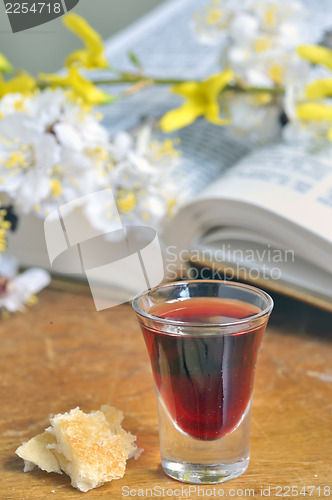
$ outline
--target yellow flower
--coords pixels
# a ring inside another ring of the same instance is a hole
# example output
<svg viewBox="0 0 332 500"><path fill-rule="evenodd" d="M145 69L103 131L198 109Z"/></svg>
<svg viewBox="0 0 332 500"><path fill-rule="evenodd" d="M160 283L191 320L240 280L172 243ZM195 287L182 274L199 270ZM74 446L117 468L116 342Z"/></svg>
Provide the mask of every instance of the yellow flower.
<svg viewBox="0 0 332 500"><path fill-rule="evenodd" d="M296 107L297 116L300 120L305 121L309 121L327 122L331 124L332 118L332 107L322 103L316 102L308 102L300 104ZM329 140L332 141L332 126L327 131L326 135Z"/></svg>
<svg viewBox="0 0 332 500"><path fill-rule="evenodd" d="M307 98L312 99L319 99L327 97L332 96L332 80L331 78L329 79L320 79L313 82L307 85L305 89L306 94Z"/></svg>
<svg viewBox="0 0 332 500"><path fill-rule="evenodd" d="M12 66L6 57L1 53L0 54L0 72L5 73L12 73L14 70Z"/></svg>
<svg viewBox="0 0 332 500"><path fill-rule="evenodd" d="M310 122L310 121L325 122L329 127L326 133L328 139L332 141L332 129L331 125L332 119L332 106L327 105L325 102L319 102L320 99L332 97L332 78L328 78L324 79L319 79L308 84L305 88L306 97L312 101L302 102L296 106L296 110L297 116L300 120ZM305 45L298 47L297 51L299 55L313 63L323 65L332 71L332 50L325 47L312 45Z"/></svg>
<svg viewBox="0 0 332 500"><path fill-rule="evenodd" d="M89 69L100 68L108 68L109 64L104 55L104 48L102 39L98 33L80 16L74 13L71 13L64 16L63 21L66 27L83 40L86 49L80 49L70 54L66 60L66 65L70 66L73 64Z"/></svg>
<svg viewBox="0 0 332 500"><path fill-rule="evenodd" d="M312 45L303 45L299 47L298 46L297 51L300 56L306 59L315 64L325 65L328 69L332 70L332 50L325 47ZM318 99L330 96L332 95L332 79L326 78L328 79L320 79L315 81L311 83L306 86L306 94L309 99Z"/></svg>
<svg viewBox="0 0 332 500"><path fill-rule="evenodd" d="M308 102L300 104L296 107L297 117L301 120L306 121L310 121L312 120L317 121L321 121L332 120L332 106L328 106L322 103L314 102Z"/></svg>
<svg viewBox="0 0 332 500"><path fill-rule="evenodd" d="M302 45L297 48L297 53L302 57L315 64L321 64L332 70L332 50L325 47L313 45Z"/></svg>
<svg viewBox="0 0 332 500"><path fill-rule="evenodd" d="M201 82L186 82L173 86L171 90L175 93L185 97L186 101L180 108L171 111L165 114L160 123L161 129L165 132L170 132L188 125L195 121L198 117L203 116L209 121L215 124L221 125L225 125L229 123L229 119L219 118L219 107L218 98L220 93L233 78L233 74L231 70L226 70L221 73L213 75L207 79Z"/></svg>
<svg viewBox="0 0 332 500"><path fill-rule="evenodd" d="M68 68L68 74L64 76L53 74L40 74L39 78L44 81L49 83L53 86L57 87L68 87L72 89L76 95L80 96L87 104L95 105L109 103L114 101L114 97L102 91L98 88L89 80L83 77L76 66L72 66Z"/></svg>
<svg viewBox="0 0 332 500"><path fill-rule="evenodd" d="M11 93L27 93L32 91L36 86L36 82L33 77L26 73L22 73L6 81L3 77L0 72L0 99L6 94Z"/></svg>

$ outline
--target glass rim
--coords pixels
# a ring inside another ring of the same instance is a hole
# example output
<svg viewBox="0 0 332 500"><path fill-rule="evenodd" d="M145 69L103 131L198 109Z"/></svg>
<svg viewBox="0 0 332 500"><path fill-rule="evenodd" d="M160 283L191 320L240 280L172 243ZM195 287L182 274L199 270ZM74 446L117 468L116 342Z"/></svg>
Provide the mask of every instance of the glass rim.
<svg viewBox="0 0 332 500"><path fill-rule="evenodd" d="M138 315L150 320L170 325L182 327L217 328L215 327L226 328L233 326L246 324L250 321L256 321L270 314L274 306L274 302L271 296L266 292L254 286L242 283L218 280L199 279L197 280L184 280L164 283L152 288L146 290L136 295L132 302L133 309ZM258 295L262 296L267 302L266 307L258 313L227 323L208 323L174 320L157 316L142 310L139 304L140 299L159 289L180 285L203 284L203 283L212 284L221 284L227 287L232 287L246 290L254 292Z"/></svg>

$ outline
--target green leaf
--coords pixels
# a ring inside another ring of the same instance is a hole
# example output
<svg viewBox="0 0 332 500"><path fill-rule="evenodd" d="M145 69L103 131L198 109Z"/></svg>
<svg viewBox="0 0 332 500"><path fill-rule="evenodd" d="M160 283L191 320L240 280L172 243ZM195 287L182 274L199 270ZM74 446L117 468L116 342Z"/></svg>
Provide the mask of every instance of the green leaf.
<svg viewBox="0 0 332 500"><path fill-rule="evenodd" d="M139 59L135 53L131 50L128 51L128 56L133 64L141 71L142 71L143 67Z"/></svg>

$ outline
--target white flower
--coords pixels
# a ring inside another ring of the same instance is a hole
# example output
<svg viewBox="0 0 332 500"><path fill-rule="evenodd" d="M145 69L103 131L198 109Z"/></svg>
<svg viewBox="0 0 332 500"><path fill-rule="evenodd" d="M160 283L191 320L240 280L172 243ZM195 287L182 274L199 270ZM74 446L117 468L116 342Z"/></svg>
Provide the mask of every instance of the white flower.
<svg viewBox="0 0 332 500"><path fill-rule="evenodd" d="M161 224L171 206L175 206L174 196L175 182L169 178L172 171L179 163L179 154L173 147L173 143L169 138L161 142L152 138L150 126L143 127L134 135L122 132L110 140L107 131L99 122L99 118L84 106L71 100L63 89L41 91L28 99L18 95L8 95L0 103L3 117L0 121L0 194L20 212L27 213L33 211L43 217L61 205L82 198L86 195L111 188L123 223L142 223L154 226ZM100 230L109 227L109 200L106 195L99 197L97 205L88 204L82 208L91 225Z"/></svg>
<svg viewBox="0 0 332 500"><path fill-rule="evenodd" d="M308 76L310 69L310 64L296 53L296 46L308 38L307 13L302 4L296 0L291 0L284 2L277 0L246 0L239 6L235 4L232 15L229 15L228 37L222 47L220 63L222 67L228 67L235 73L238 83L244 87L257 87L269 89L282 88L295 85L305 80ZM245 135L253 142L257 144L265 143L278 138L281 132L280 118L283 112L282 99L277 93L272 99L268 90L266 94L249 93L248 95L227 95L228 101L224 105L231 121L230 128L238 133Z"/></svg>
<svg viewBox="0 0 332 500"><path fill-rule="evenodd" d="M228 35L227 31L237 9L240 5L240 0L211 0L205 7L194 13L192 21L192 26L199 41L205 44L214 45L222 42L226 39Z"/></svg>
<svg viewBox="0 0 332 500"><path fill-rule="evenodd" d="M263 96L258 96L239 94L233 96L225 102L225 109L231 121L229 129L237 135L246 137L252 144L261 145L274 141L280 138L281 131L280 114L280 106L276 104L275 99L271 98L267 95Z"/></svg>
<svg viewBox="0 0 332 500"><path fill-rule="evenodd" d="M18 94L5 96L0 102L3 117L0 121L0 191L23 213L34 211L43 216L58 205L97 190L104 185L105 169L113 167L110 159L109 140L106 129L101 126L97 117L86 108L68 98L67 93L59 89L55 91L49 90L42 91L31 98L24 98Z"/></svg>
<svg viewBox="0 0 332 500"><path fill-rule="evenodd" d="M231 67L241 83L250 86L258 86L271 88L277 86L283 86L295 83L306 77L309 71L309 65L294 52L288 52L272 39L259 37L244 45L233 45L230 43L224 47L221 56L222 65Z"/></svg>
<svg viewBox="0 0 332 500"><path fill-rule="evenodd" d="M24 213L30 212L34 207L42 202L51 192L50 176L53 166L59 161L59 148L54 136L44 133L40 125L28 116L21 113L13 113L0 120L0 192L4 192L13 203Z"/></svg>
<svg viewBox="0 0 332 500"><path fill-rule="evenodd" d="M30 98L19 93L12 94L5 94L0 101L0 116L3 117L13 113L22 112L28 112L31 108L31 98Z"/></svg>
<svg viewBox="0 0 332 500"><path fill-rule="evenodd" d="M172 178L172 172L180 163L180 154L175 150L173 141L169 139L162 141L154 139L150 126L144 126L133 136L123 132L115 137L112 143L111 148L114 159L120 160L116 167L108 171L106 175L107 186L110 187L114 196L123 225L142 224L159 229L165 221L170 209L176 205L176 182ZM84 207L84 211L92 226L98 218L98 229L107 231L111 215L107 207L108 195L106 193L98 198L99 205L94 199L93 206L88 205Z"/></svg>
<svg viewBox="0 0 332 500"><path fill-rule="evenodd" d="M3 256L0 260L0 316L3 311L12 313L18 311L23 312L27 303L31 300L31 298L49 284L50 280L50 276L49 273L42 269L34 268L28 270L20 274L17 274L17 270L18 264L16 259Z"/></svg>
<svg viewBox="0 0 332 500"><path fill-rule="evenodd" d="M247 7L249 11L259 20L261 31L272 35L276 35L280 34L285 26L293 26L293 37L287 40L284 40L285 45L294 47L301 41L303 41L303 33L306 32L306 24L309 19L307 10L306 9L302 2L295 0L289 0L286 2L280 2L280 0L249 0Z"/></svg>
<svg viewBox="0 0 332 500"><path fill-rule="evenodd" d="M114 193L112 189L104 189L98 193L98 197L93 197L92 201L87 202L81 207L86 218L94 228L103 233L107 233L109 231L116 231L118 227L119 214L117 209L114 209Z"/></svg>
<svg viewBox="0 0 332 500"><path fill-rule="evenodd" d="M124 160L133 147L134 143L132 136L128 133L123 131L116 134L112 141L111 148L112 155L117 163L121 161Z"/></svg>
<svg viewBox="0 0 332 500"><path fill-rule="evenodd" d="M259 20L256 16L249 12L245 12L241 10L234 15L229 27L229 36L232 41L233 45L237 45L244 46L258 36L260 27Z"/></svg>
<svg viewBox="0 0 332 500"><path fill-rule="evenodd" d="M307 12L302 3L295 0L284 2L277 0L245 0L241 2L225 0L213 0L195 16L196 31L201 40L217 42L223 42L221 61L222 67L230 67L243 84L251 86L259 86L272 87L278 85L294 84L304 78L309 67L308 63L299 57L295 52L296 47L310 38L308 26Z"/></svg>
<svg viewBox="0 0 332 500"><path fill-rule="evenodd" d="M278 45L288 48L294 48L299 44L310 38L308 23L308 14L302 3L296 0L289 0L285 3L278 0L210 0L205 7L194 14L193 21L193 27L198 38L202 43L215 44L223 42L227 39L231 40L232 45L244 45L255 40L258 36L279 39Z"/></svg>

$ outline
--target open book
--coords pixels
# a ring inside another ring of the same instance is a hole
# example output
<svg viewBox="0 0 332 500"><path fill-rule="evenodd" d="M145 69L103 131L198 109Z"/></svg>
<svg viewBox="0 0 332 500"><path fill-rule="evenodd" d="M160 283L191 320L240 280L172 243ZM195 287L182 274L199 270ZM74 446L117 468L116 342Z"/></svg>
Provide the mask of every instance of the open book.
<svg viewBox="0 0 332 500"><path fill-rule="evenodd" d="M203 277L222 279L229 277L246 281L271 290L282 292L324 308L332 310L332 169L330 164L324 162L324 157L306 155L301 149L284 144L279 144L254 151L245 156L205 189L193 201L182 208L168 227L165 234L167 266L170 277L178 268L187 269L187 274L190 278Z"/></svg>

